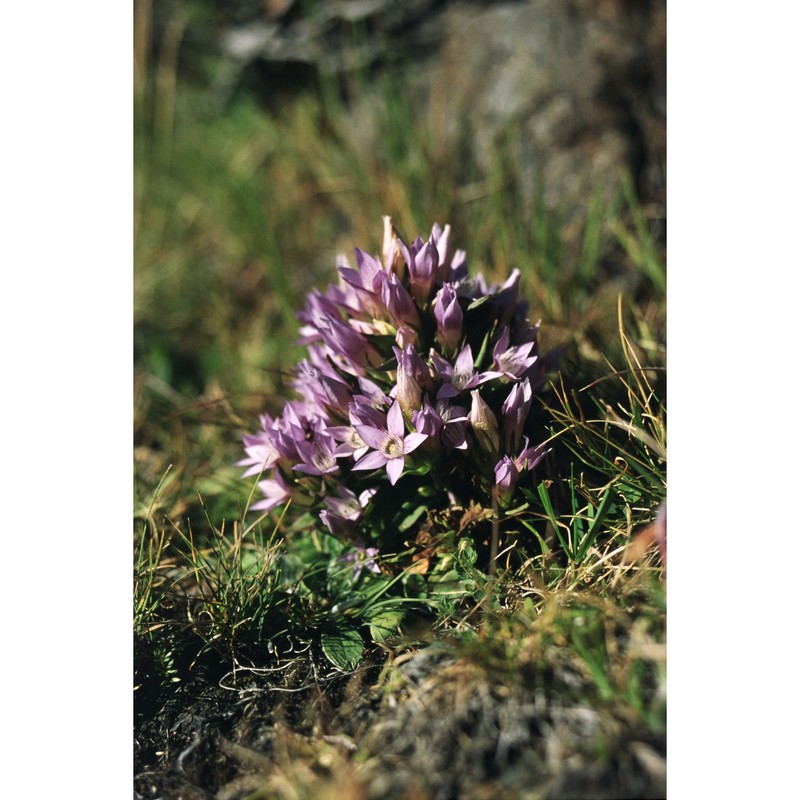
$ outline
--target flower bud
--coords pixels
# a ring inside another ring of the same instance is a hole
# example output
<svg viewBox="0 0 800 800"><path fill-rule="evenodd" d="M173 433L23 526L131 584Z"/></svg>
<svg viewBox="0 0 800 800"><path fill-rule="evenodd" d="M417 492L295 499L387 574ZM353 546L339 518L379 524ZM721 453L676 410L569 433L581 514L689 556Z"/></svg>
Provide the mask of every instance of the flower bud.
<svg viewBox="0 0 800 800"><path fill-rule="evenodd" d="M447 281L449 273L449 268L450 248L449 244L450 230L450 225L446 224L443 230L438 224L434 224L432 230L430 238L438 251L439 261L435 276L437 282L442 283Z"/></svg>
<svg viewBox="0 0 800 800"><path fill-rule="evenodd" d="M517 482L519 476L519 472L514 462L508 455L504 455L502 459L496 464L494 469L495 479L499 499L503 500L508 498L512 494Z"/></svg>
<svg viewBox="0 0 800 800"><path fill-rule="evenodd" d="M514 452L519 445L524 425L530 409L532 397L531 384L527 379L514 385L502 407L502 418L504 447L507 452Z"/></svg>
<svg viewBox="0 0 800 800"><path fill-rule="evenodd" d="M402 363L398 365L397 376L397 385L396 398L404 415L407 417L411 416L412 411L420 409L421 405L422 391L418 383Z"/></svg>
<svg viewBox="0 0 800 800"><path fill-rule="evenodd" d="M409 274L408 274L411 293L415 301L422 307L426 304L431 294L434 285L435 275L439 262L439 255L435 245L431 241L424 243L419 237L410 248L405 248L401 243L401 248L408 265Z"/></svg>
<svg viewBox="0 0 800 800"><path fill-rule="evenodd" d="M500 445L498 431L498 423L495 415L480 395L479 390L475 389L470 392L472 401L469 419L479 444L489 453L498 453Z"/></svg>
<svg viewBox="0 0 800 800"><path fill-rule="evenodd" d="M383 216L384 230L384 235L382 251L383 261L385 267L388 272L396 274L398 279L402 280L405 273L405 264L402 253L399 246L399 236L392 224L389 216Z"/></svg>
<svg viewBox="0 0 800 800"><path fill-rule="evenodd" d="M388 312L398 327L409 326L413 329L419 329L421 325L419 314L412 298L394 274L384 281L381 290L382 300Z"/></svg>
<svg viewBox="0 0 800 800"><path fill-rule="evenodd" d="M443 422L442 418L432 406L426 402L422 409L414 412L412 421L417 431L424 434L433 439L438 436L443 426Z"/></svg>
<svg viewBox="0 0 800 800"><path fill-rule="evenodd" d="M459 304L456 292L450 284L444 284L436 296L434 303L434 314L437 325L437 337L445 349L452 352L456 349L462 337L463 313Z"/></svg>

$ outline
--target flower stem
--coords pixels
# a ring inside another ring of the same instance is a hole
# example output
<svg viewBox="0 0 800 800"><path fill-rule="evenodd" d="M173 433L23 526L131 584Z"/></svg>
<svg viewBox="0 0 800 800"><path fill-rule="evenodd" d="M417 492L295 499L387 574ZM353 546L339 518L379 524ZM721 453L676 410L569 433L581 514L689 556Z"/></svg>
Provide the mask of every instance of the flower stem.
<svg viewBox="0 0 800 800"><path fill-rule="evenodd" d="M490 552L489 571L490 576L496 575L496 561L499 545L499 514L498 491L497 486L492 487L492 528Z"/></svg>

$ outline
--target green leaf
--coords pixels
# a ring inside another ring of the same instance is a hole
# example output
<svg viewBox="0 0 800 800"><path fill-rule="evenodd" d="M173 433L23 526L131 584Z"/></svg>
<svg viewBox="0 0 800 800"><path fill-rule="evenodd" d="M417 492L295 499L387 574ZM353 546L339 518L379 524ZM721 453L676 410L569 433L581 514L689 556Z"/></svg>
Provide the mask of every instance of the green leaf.
<svg viewBox="0 0 800 800"><path fill-rule="evenodd" d="M460 565L467 567L471 567L475 565L477 561L477 553L475 549L472 545L472 541L466 538L459 541L458 551Z"/></svg>
<svg viewBox="0 0 800 800"><path fill-rule="evenodd" d="M400 521L398 528L401 531L406 531L414 525L426 509L426 505L420 505Z"/></svg>
<svg viewBox="0 0 800 800"><path fill-rule="evenodd" d="M613 501L613 495L610 490L606 490L596 511L592 511L592 518L586 535L582 538L578 555L578 561L583 560L590 547L599 534L600 528L608 513Z"/></svg>
<svg viewBox="0 0 800 800"><path fill-rule="evenodd" d="M473 301L467 306L467 310L469 311L477 308L493 298L493 295L484 295Z"/></svg>
<svg viewBox="0 0 800 800"><path fill-rule="evenodd" d="M550 549L541 535L527 520L520 519L521 524L525 526L536 537L539 542L542 549L542 553L547 556L551 551Z"/></svg>
<svg viewBox="0 0 800 800"><path fill-rule="evenodd" d="M364 648L363 640L358 630L351 626L341 625L334 631L324 631L321 636L322 649L325 655L333 665L342 670L351 671L358 667Z"/></svg>
<svg viewBox="0 0 800 800"><path fill-rule="evenodd" d="M396 610L385 610L372 618L369 623L370 633L373 640L378 643L383 643L397 631L403 619L403 612Z"/></svg>

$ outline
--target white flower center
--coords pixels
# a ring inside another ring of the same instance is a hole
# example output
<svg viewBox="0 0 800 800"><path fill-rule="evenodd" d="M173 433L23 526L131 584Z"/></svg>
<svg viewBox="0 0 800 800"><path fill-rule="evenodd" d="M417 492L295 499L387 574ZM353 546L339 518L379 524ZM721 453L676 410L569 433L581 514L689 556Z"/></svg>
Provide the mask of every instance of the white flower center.
<svg viewBox="0 0 800 800"><path fill-rule="evenodd" d="M352 430L347 439L347 444L355 450L365 446L365 443L356 430Z"/></svg>
<svg viewBox="0 0 800 800"><path fill-rule="evenodd" d="M331 455L326 451L318 446L314 446L311 457L311 461L314 467L323 472L335 465L335 461Z"/></svg>
<svg viewBox="0 0 800 800"><path fill-rule="evenodd" d="M451 383L457 389L461 391L472 377L473 373L461 371L456 369L453 373Z"/></svg>
<svg viewBox="0 0 800 800"><path fill-rule="evenodd" d="M400 437L389 434L381 446L381 452L389 458L395 458L403 456L403 442Z"/></svg>

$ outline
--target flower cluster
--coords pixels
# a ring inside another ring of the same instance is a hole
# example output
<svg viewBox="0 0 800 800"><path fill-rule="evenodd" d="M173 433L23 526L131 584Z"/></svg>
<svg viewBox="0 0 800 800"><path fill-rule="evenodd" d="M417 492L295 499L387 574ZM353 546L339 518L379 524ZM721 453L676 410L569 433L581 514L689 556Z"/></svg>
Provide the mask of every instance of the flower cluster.
<svg viewBox="0 0 800 800"><path fill-rule="evenodd" d="M293 498L318 511L320 519L333 535L355 545L359 555L347 558L372 570L381 546L380 525L364 523L368 516L392 514L404 492L418 492L443 506L474 499L507 505L522 474L533 469L544 456L544 448L531 444L528 426L533 393L542 386L549 359L538 354L537 326L527 320L527 304L520 298L518 269L500 286L489 285L481 275L469 278L465 251L452 249L449 226L435 225L428 240L405 244L386 216L381 256L355 250L355 268L341 255L337 264L339 280L324 292L312 290L299 317L307 357L295 368L292 386L299 398L287 401L279 417L261 416L261 430L244 436L246 456L239 464L247 467L244 477L258 475L262 498L251 507L266 512Z"/></svg>

